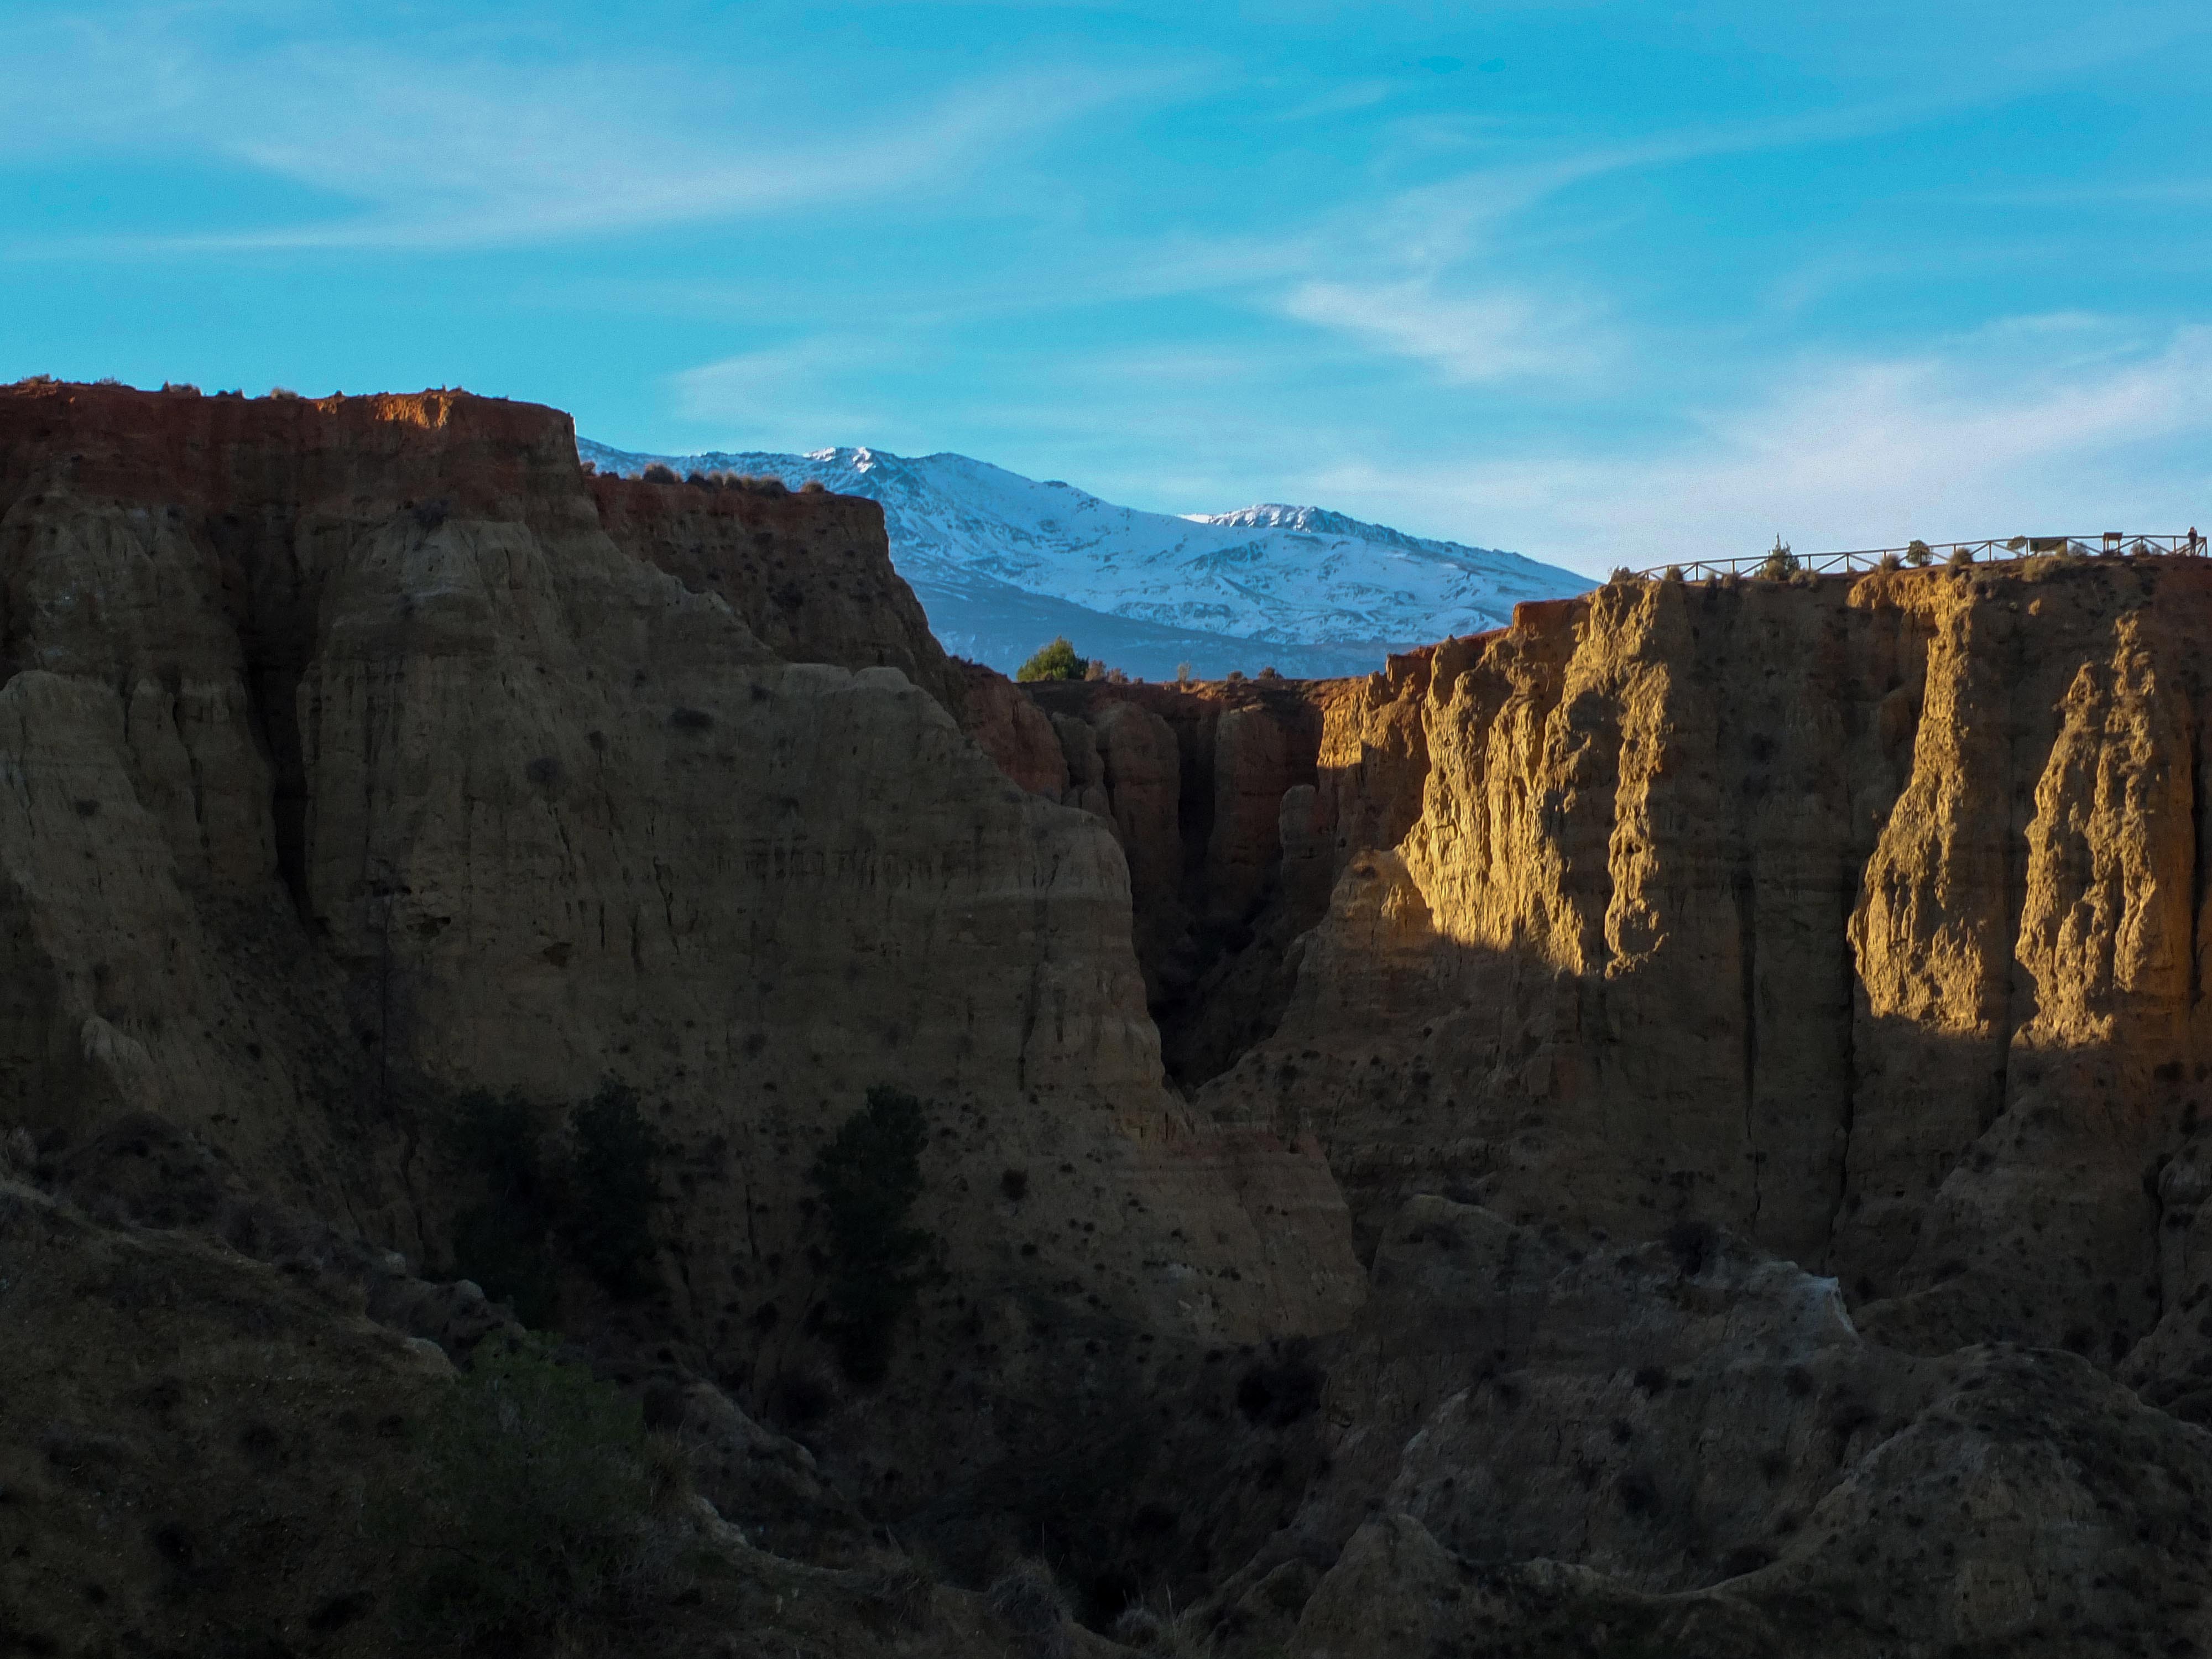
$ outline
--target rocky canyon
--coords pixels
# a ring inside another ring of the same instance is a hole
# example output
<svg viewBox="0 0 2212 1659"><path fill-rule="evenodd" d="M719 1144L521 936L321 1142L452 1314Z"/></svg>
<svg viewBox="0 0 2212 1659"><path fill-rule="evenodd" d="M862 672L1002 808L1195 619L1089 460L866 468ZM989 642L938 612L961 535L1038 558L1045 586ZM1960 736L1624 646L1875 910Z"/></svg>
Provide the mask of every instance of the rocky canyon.
<svg viewBox="0 0 2212 1659"><path fill-rule="evenodd" d="M0 393L0 1653L373 1654L447 1639L405 1636L408 1530L380 1522L396 1480L428 1515L449 1405L533 1352L638 1423L654 1485L653 1589L496 1638L510 1650L726 1654L1735 1655L2189 1654L2212 1644L2212 1313L2205 1000L2212 568L2193 557L2067 558L1786 580L1620 580L1346 680L1021 685L945 655L892 565L874 502L750 479L592 475L559 411L459 393L268 400L33 381ZM866 1303L836 1160L912 1106L911 1182L873 1237L896 1298Z"/></svg>

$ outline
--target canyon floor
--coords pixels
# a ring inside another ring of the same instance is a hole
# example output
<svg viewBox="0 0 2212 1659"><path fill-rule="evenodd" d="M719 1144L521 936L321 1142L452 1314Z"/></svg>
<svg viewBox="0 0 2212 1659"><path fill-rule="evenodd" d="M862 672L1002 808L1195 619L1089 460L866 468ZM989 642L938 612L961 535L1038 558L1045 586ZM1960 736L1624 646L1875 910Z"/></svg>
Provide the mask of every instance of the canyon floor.
<svg viewBox="0 0 2212 1659"><path fill-rule="evenodd" d="M1019 685L945 655L890 562L879 507L830 491L589 474L559 411L461 394L253 399L25 381L0 398L0 1654L1216 1655L1230 1659L1468 1656L2194 1654L2212 1644L2212 1130L2208 1130L2212 567L2197 557L2066 557L1774 580L1617 581L1350 680Z"/></svg>

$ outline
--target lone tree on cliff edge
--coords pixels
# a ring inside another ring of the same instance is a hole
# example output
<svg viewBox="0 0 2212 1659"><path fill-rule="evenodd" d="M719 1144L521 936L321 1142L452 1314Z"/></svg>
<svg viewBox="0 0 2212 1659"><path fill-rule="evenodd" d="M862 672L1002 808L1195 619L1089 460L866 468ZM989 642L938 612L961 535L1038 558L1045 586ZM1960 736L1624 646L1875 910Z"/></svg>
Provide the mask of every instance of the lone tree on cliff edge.
<svg viewBox="0 0 2212 1659"><path fill-rule="evenodd" d="M1050 680L1082 680L1091 665L1087 660L1077 655L1071 641L1064 636L1058 636L1039 650L1017 670L1016 680L1025 683Z"/></svg>

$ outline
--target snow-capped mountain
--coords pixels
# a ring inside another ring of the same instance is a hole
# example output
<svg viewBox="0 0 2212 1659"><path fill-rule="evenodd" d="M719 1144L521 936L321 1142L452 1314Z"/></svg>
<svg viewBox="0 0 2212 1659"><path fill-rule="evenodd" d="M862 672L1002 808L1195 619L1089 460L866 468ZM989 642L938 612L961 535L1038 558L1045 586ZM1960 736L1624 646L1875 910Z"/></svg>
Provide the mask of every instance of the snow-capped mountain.
<svg viewBox="0 0 2212 1659"><path fill-rule="evenodd" d="M676 469L768 474L878 500L884 511L893 562L920 598L941 641L952 652L1009 671L1055 634L1066 634L1081 651L1147 678L1167 678L1184 661L1206 676L1271 665L1291 675L1346 675L1378 668L1386 652L1504 625L1516 601L1577 593L1592 585L1583 577L1510 553L1415 537L1318 508L1263 504L1223 514L1178 517L1116 506L1060 481L1039 482L956 453L908 459L871 448L835 448L803 455L753 453L666 456L630 453L580 439L580 453L602 470L634 475L658 460Z"/></svg>

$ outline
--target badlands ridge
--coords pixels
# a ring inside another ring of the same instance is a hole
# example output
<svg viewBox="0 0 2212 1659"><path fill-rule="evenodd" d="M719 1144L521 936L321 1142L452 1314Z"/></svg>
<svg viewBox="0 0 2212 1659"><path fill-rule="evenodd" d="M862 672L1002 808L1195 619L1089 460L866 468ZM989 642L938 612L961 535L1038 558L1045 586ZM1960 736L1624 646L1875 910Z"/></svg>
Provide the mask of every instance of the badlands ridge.
<svg viewBox="0 0 2212 1659"><path fill-rule="evenodd" d="M1614 584L1346 681L1022 687L945 656L889 562L879 507L853 497L585 476L566 416L464 394L264 400L25 382L0 401L0 1652L386 1652L392 1554L362 1520L363 1492L507 1314L459 1272L485 1179L451 1131L471 1100L568 1106L617 1085L654 1132L647 1282L621 1294L557 1263L561 1340L682 1449L711 1573L606 1638L611 1650L775 1655L1213 1650L1225 1656L2190 1653L2212 1646L2212 1214L2205 976L2212 568L2196 559L2062 560L1780 582ZM927 1103L920 1201L931 1262L880 1380L852 1382L833 1357L815 1158L875 1087ZM1066 1616L982 1593L1025 1559L1058 1577Z"/></svg>

